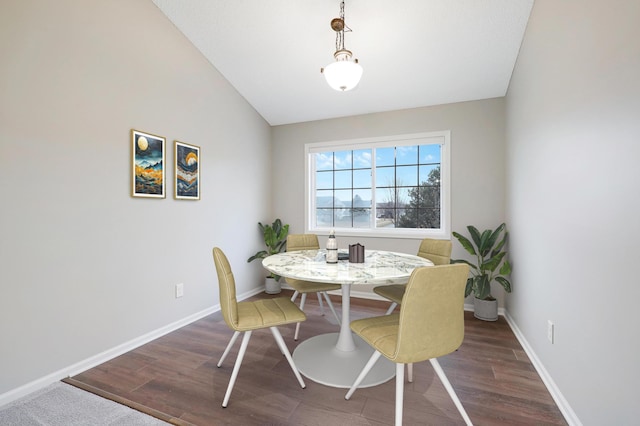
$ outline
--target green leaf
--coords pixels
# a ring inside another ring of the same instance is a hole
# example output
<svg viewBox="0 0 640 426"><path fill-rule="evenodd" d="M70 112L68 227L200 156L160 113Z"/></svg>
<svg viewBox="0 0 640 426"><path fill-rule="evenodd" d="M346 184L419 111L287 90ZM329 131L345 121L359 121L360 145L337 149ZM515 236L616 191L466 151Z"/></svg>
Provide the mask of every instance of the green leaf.
<svg viewBox="0 0 640 426"><path fill-rule="evenodd" d="M491 249L492 245L490 243L492 232L491 230L486 230L482 232L480 244L479 251L482 257L486 257L489 253Z"/></svg>
<svg viewBox="0 0 640 426"><path fill-rule="evenodd" d="M465 297L469 296L472 293L473 289L473 285L474 279L472 278L468 278L465 289Z"/></svg>
<svg viewBox="0 0 640 426"><path fill-rule="evenodd" d="M494 249L495 254L496 253L502 250L502 249L505 245L507 238L508 233L505 233L502 238L500 242L498 244Z"/></svg>
<svg viewBox="0 0 640 426"><path fill-rule="evenodd" d="M277 241L275 233L272 227L265 227L264 229L263 238L266 245L268 249L269 254L273 254Z"/></svg>
<svg viewBox="0 0 640 426"><path fill-rule="evenodd" d="M250 257L247 261L248 262L250 262L257 259L263 259L268 256L268 253L264 250L257 252L256 254Z"/></svg>
<svg viewBox="0 0 640 426"><path fill-rule="evenodd" d="M487 275L480 275L475 278L476 284L475 293L475 297L481 299L485 299L490 296L491 290L489 280Z"/></svg>
<svg viewBox="0 0 640 426"><path fill-rule="evenodd" d="M497 227L493 232L492 230L492 232L487 244L488 244L488 248L493 251L492 257L494 254L495 256L495 253L499 252L501 247L496 247L494 250L494 245L495 245L498 238L505 227L504 223Z"/></svg>
<svg viewBox="0 0 640 426"><path fill-rule="evenodd" d="M484 262L481 266L481 270L494 272L506 254L506 252L502 252L497 255L491 258Z"/></svg>
<svg viewBox="0 0 640 426"><path fill-rule="evenodd" d="M511 273L511 266L508 260L505 260L505 261L500 269L499 273L502 275L510 275Z"/></svg>
<svg viewBox="0 0 640 426"><path fill-rule="evenodd" d="M285 225L281 227L281 228L276 234L278 238L281 242L281 246L285 244L286 244L286 239L288 234L289 226L288 224Z"/></svg>
<svg viewBox="0 0 640 426"><path fill-rule="evenodd" d="M477 270L478 270L478 267L474 264L466 260L462 259L454 259L450 260L450 263L463 263L469 265L472 269Z"/></svg>
<svg viewBox="0 0 640 426"><path fill-rule="evenodd" d="M480 232L474 226L470 225L467 228L476 246L476 247L480 248L481 244L481 239Z"/></svg>
<svg viewBox="0 0 640 426"><path fill-rule="evenodd" d="M467 252L473 255L477 255L475 250L472 244L467 238L460 234L456 232L453 232L453 236L457 238L460 243Z"/></svg>
<svg viewBox="0 0 640 426"><path fill-rule="evenodd" d="M492 241L491 245L493 246L497 240L500 234L502 233L506 226L505 223L503 223L497 227L493 232L492 230L491 241Z"/></svg>
<svg viewBox="0 0 640 426"><path fill-rule="evenodd" d="M278 218L276 219L275 219L271 226L275 234L275 235L279 235L281 231L282 227L282 223L280 219Z"/></svg>
<svg viewBox="0 0 640 426"><path fill-rule="evenodd" d="M506 292L511 293L511 285L510 281L503 277L499 276L495 278L496 281L500 283Z"/></svg>

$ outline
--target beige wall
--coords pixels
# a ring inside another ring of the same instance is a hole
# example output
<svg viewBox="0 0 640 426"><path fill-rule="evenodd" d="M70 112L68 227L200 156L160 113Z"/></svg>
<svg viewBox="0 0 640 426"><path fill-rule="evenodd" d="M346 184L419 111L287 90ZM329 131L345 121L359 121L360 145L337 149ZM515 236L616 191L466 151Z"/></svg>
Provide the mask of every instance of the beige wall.
<svg viewBox="0 0 640 426"><path fill-rule="evenodd" d="M240 293L262 286L261 267L245 260L262 245L256 222L270 219L269 126L174 27L150 0L72 1L3 0L0 10L0 191L2 195L0 229L0 395L47 376L63 374L63 369L148 333L208 309L218 303L217 283L211 256L213 244L226 250L236 273ZM130 198L130 134L132 128L167 137L167 198L163 200ZM201 146L201 201L173 200L173 139ZM185 283L185 297L174 299L174 284Z"/></svg>
<svg viewBox="0 0 640 426"><path fill-rule="evenodd" d="M305 161L303 146L307 143L447 130L451 130L451 166L452 230L466 233L466 226L472 224L482 229L498 226L504 219L504 99L491 99L487 100L396 111L273 127L272 131L273 149L273 180L274 184L273 205L274 216L279 217L291 225L292 232L304 232L304 167ZM344 248L358 241L368 248L416 253L419 245L419 239L341 237L337 235L339 247ZM454 258L464 257L466 253L455 241L453 253ZM369 292L370 286L353 288L354 293ZM496 289L495 294L501 302L503 295L501 289ZM326 240L321 237L321 245Z"/></svg>
<svg viewBox="0 0 640 426"><path fill-rule="evenodd" d="M582 0L551 1L537 0L534 6L507 97L507 216L511 229L514 292L507 300L507 310L574 411L572 419L587 425L636 425L640 416L636 394L640 378L637 303L640 298L638 270L640 227L640 62L640 2L633 0L612 1ZM555 322L555 344L547 342L547 320Z"/></svg>

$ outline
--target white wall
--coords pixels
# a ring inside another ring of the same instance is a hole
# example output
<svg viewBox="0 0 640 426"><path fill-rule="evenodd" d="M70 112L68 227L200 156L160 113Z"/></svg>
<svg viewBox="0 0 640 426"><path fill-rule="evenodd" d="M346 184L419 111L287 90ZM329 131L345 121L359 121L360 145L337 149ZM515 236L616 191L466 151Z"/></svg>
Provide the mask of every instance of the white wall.
<svg viewBox="0 0 640 426"><path fill-rule="evenodd" d="M269 126L200 54L149 0L89 1L3 0L0 12L0 278L0 395L191 315L210 309L218 303L217 281L211 255L212 246L219 245L228 253L241 292L262 286L263 274L258 263L248 265L245 260L262 245L256 222L270 219ZM131 163L130 132L133 128L167 137L167 199L135 199L130 196ZM173 143L174 139L201 146L201 201L173 200ZM174 284L185 283L185 297L174 299Z"/></svg>
<svg viewBox="0 0 640 426"><path fill-rule="evenodd" d="M561 1L537 0L534 6L507 98L507 219L510 224L514 291L507 300L507 309L581 422L586 425L637 425L640 414L636 393L640 381L638 316L635 309L640 298L637 264L640 254L640 65L640 2L633 0L620 1L572 0ZM556 323L556 342L550 345L546 337L547 319Z"/></svg>
<svg viewBox="0 0 640 426"><path fill-rule="evenodd" d="M472 224L481 229L497 227L504 219L504 99L491 99L481 101L469 102L372 114L273 127L272 133L273 147L274 217L278 217L291 225L291 232L299 233L304 232L304 163L304 144L308 143L445 130L451 130L451 164L452 230L467 234L466 226ZM416 239L366 238L342 237L338 234L339 247L344 248L359 241L367 248L416 253L420 242ZM466 257L466 253L454 239L453 258ZM499 285L494 294L502 304L503 293ZM367 285L352 289L354 292L371 290ZM335 92L337 101L344 93ZM327 239L321 236L321 245Z"/></svg>
<svg viewBox="0 0 640 426"><path fill-rule="evenodd" d="M304 231L303 143L450 129L452 133L452 230L463 230L467 224L493 228L506 218L509 227L514 291L506 300L507 310L583 424L633 424L640 415L633 388L640 379L638 321L633 309L640 297L634 266L640 252L635 240L640 236L640 119L640 32L637 26L640 4L634 0L536 1L506 101L497 99L290 125L271 129L148 0L72 1L3 0L0 13L0 253L0 394L218 304L210 252L213 245L219 245L228 253L242 292L261 285L263 272L257 263L246 265L246 258L261 246L256 223L282 217L295 233ZM201 146L202 201L173 201L172 166L168 166L167 200L130 198L130 128L166 136L169 164L173 159L173 139ZM415 252L419 241L402 239L361 239L367 247ZM546 320L556 323L556 344L546 341ZM185 282L185 298L173 298L174 283ZM455 243L453 257L465 255Z"/></svg>

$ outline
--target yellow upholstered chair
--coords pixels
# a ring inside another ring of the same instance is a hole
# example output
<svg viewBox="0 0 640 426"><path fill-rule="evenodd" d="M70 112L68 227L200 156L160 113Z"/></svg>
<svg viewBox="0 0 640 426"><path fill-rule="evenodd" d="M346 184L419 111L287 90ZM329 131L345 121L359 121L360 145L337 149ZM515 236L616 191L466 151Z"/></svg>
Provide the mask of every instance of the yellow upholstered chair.
<svg viewBox="0 0 640 426"><path fill-rule="evenodd" d="M426 238L421 242L417 255L431 261L436 265L445 265L450 263L450 259L452 248L452 242L449 240L441 240ZM388 299L392 302L386 313L389 314L394 311L397 305L400 304L406 287L404 284L396 284L392 285L386 285L374 287L373 291L377 294Z"/></svg>
<svg viewBox="0 0 640 426"><path fill-rule="evenodd" d="M216 366L220 367L240 333L244 332L243 338L222 405L226 408L253 330L270 328L280 350L285 356L302 388L306 386L277 327L277 326L304 321L307 317L296 305L287 298L275 298L253 301L237 302L234 276L227 258L221 249L214 247L213 256L219 283L220 301L221 309L225 322L235 332Z"/></svg>
<svg viewBox="0 0 640 426"><path fill-rule="evenodd" d="M452 248L452 242L449 240L442 240L426 238L421 241L417 255L427 259L434 263L434 265L446 265L450 263L450 259ZM393 284L374 287L373 291L377 294L388 299L392 302L385 314L391 314L401 302L405 291L406 285L402 284ZM413 382L413 364L408 364L408 381Z"/></svg>
<svg viewBox="0 0 640 426"><path fill-rule="evenodd" d="M376 350L344 398L348 400L382 354L396 365L396 401L395 424L402 425L404 364L419 362L428 359L467 424L471 424L470 420L436 358L454 352L464 340L464 292L470 267L464 263L438 266L416 268L409 279L399 313L351 321L350 329Z"/></svg>
<svg viewBox="0 0 640 426"><path fill-rule="evenodd" d="M298 295L301 294L300 309L303 310L306 299L308 293L316 293L320 307L321 314L324 315L322 296L324 296L329 307L333 313L339 325L340 320L335 310L327 291L340 290L341 286L339 284L314 282L294 279L290 278L285 278L286 283L294 289L294 293L291 299L293 303ZM317 235L313 234L291 234L287 236L286 249L288 252L302 250L315 250L319 249L319 244ZM295 331L294 340L298 339L300 323L297 323Z"/></svg>

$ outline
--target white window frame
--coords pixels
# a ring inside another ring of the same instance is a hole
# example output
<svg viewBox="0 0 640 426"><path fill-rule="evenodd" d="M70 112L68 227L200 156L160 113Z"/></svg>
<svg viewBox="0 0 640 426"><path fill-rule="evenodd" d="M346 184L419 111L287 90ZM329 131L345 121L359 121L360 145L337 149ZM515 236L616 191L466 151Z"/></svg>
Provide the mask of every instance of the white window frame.
<svg viewBox="0 0 640 426"><path fill-rule="evenodd" d="M451 199L450 195L451 181L450 174L451 164L450 157L451 145L450 130L409 134L380 137L309 143L305 144L304 152L305 160L305 232L328 236L331 228L314 226L315 222L316 207L315 186L311 191L311 185L315 180L315 163L312 155L319 152L334 151L357 150L370 148L389 147L412 145L441 144L441 168L440 172L441 184L441 221L439 229L414 228L335 228L340 235L385 238L396 238L421 239L426 237L443 239L450 238ZM374 211L376 205L375 194L375 157L372 161L373 184L372 191L372 208ZM376 217L372 212L373 221Z"/></svg>

